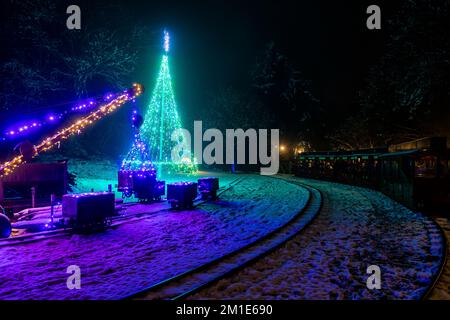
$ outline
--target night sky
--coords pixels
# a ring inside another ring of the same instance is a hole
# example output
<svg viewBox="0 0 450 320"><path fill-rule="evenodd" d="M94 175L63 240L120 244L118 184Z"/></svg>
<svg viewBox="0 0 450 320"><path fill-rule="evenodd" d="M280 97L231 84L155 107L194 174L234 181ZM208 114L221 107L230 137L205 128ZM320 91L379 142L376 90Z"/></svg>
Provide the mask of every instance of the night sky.
<svg viewBox="0 0 450 320"><path fill-rule="evenodd" d="M268 43L274 42L277 48L311 83L313 94L318 98L327 118L327 126L332 126L351 112L358 110L358 93L371 66L378 63L389 37L386 31L387 21L396 17L398 5L383 1L376 1L382 11L382 30L367 30L366 25L366 9L373 1L344 2L332 1L141 1L134 0L89 1L82 0L77 3L82 9L82 28L101 27L126 35L136 27L145 28L148 35L143 43L138 66L131 76L132 80L143 84L148 91L137 103L143 109L147 104L154 84L162 53L161 38L164 27L171 33L170 67L179 111L187 128L195 120L202 120L205 111L209 109L210 97L220 89L231 86L244 91L251 87L251 71L258 57L262 55ZM3 44L0 54L1 59L10 59L14 57L7 44L14 41L14 34L1 32ZM65 23L67 16L64 9L73 2L61 1L58 5L61 24L59 32L66 32ZM14 25L16 17L14 11L2 10L2 18L5 23ZM1 119L0 123L4 125L14 119L9 116Z"/></svg>
<svg viewBox="0 0 450 320"><path fill-rule="evenodd" d="M98 23L98 15L106 16L110 29L118 29L124 32L131 31L135 25L148 27L148 43L144 44L146 54L142 56L142 67L138 68L135 78L151 87L160 61L162 29L167 28L171 33L172 43L171 54L171 66L178 100L188 117L205 103L205 96L221 87L230 85L248 87L250 69L267 44L272 41L307 78L311 80L315 93L332 112L348 107L353 102L357 89L370 64L375 63L382 49L386 35L383 30L367 31L365 24L367 16L365 10L372 1L359 1L354 3L330 1L141 1L98 0L94 1L78 1L82 10L84 27ZM384 1L377 1L382 8L382 19L388 19L395 6ZM65 28L65 6L71 1L63 1L59 4L61 9L61 28ZM2 10L3 21L14 23L15 13ZM2 46L1 57L8 56L8 47ZM9 33L3 41L9 41L14 36Z"/></svg>
<svg viewBox="0 0 450 320"><path fill-rule="evenodd" d="M360 1L354 5L333 1L244 1L212 1L176 2L166 1L155 5L150 1L143 1L139 4L128 5L129 13L138 23L149 26L154 32L149 43L149 57L148 66L138 76L143 83L155 77L146 70L158 70L160 47L158 38L164 25L172 33L172 70L179 104L186 107L184 116L189 118L190 114L186 110L201 110L205 103L205 96L218 88L231 85L245 87L250 83L249 75L251 67L269 42L273 40L276 45L312 83L315 93L331 113L338 113L352 106L355 102L357 91L370 65L376 62L383 47L386 36L382 30L370 31L366 28L366 9L371 1ZM389 14L392 10L392 5L383 4L383 18L389 18Z"/></svg>

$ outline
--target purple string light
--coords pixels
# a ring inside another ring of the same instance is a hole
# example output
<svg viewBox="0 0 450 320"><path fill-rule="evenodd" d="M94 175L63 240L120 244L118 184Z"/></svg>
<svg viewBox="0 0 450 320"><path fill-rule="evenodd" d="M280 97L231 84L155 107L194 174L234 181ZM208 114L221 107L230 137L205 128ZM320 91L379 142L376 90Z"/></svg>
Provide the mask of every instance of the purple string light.
<svg viewBox="0 0 450 320"><path fill-rule="evenodd" d="M7 128L4 132L4 136L0 138L0 140L4 141L18 138L23 137L39 130L43 127L56 124L65 117L71 114L78 113L84 113L90 111L95 108L101 103L110 101L117 96L112 93L107 93L100 98L96 98L85 100L59 113L48 113L45 117L38 120L34 120L22 121L18 123L12 125Z"/></svg>

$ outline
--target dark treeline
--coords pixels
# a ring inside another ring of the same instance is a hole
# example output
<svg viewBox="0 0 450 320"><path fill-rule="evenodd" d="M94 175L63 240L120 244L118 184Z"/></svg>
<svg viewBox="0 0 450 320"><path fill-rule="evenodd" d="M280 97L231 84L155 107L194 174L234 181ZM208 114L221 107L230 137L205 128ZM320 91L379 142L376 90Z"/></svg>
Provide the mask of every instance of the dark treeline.
<svg viewBox="0 0 450 320"><path fill-rule="evenodd" d="M237 84L220 85L218 89L190 93L194 95L204 95L203 106L189 111L189 119L203 120L206 127L227 128L280 128L282 140L293 147L299 145L305 149L347 149L375 147L429 135L450 135L450 116L449 101L450 75L449 2L445 0L402 0L393 13L383 20L383 40L378 43L379 53L362 68L353 96L348 96L348 106L338 110L329 103L328 93L321 89L317 79L300 67L299 57L273 39L264 39L264 44L254 50L251 64L235 66L249 76L242 82ZM68 31L65 27L65 9L70 3L47 0L10 0L5 3L2 10L3 26L0 32L2 47L0 54L0 130L15 121L51 110L65 107L78 99L104 94L106 87L108 91L119 90L142 77L142 65L148 43L155 43L153 51L158 52L160 30L153 30L144 24L135 22L132 15L119 15L127 10L127 3L99 1L94 4L90 1L80 1L80 6L95 6L95 10L83 10L83 32ZM116 157L128 149L130 131L127 110L122 110L64 146L62 151L69 156L88 157L93 154ZM149 69L148 74L147 96L151 91L154 77ZM3 143L2 150L11 150L11 145Z"/></svg>

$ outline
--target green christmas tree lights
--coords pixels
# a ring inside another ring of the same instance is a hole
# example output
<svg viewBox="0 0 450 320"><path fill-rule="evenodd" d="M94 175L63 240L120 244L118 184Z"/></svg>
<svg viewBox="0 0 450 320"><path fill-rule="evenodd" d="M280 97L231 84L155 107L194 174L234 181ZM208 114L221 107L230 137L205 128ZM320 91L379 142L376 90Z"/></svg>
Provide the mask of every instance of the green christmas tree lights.
<svg viewBox="0 0 450 320"><path fill-rule="evenodd" d="M186 172L191 173L197 171L197 167L190 157L185 157L176 163L172 159L172 150L176 143L172 139L172 135L175 130L182 128L182 123L179 116L173 90L169 67L169 59L168 55L169 47L169 35L166 31L164 34L164 48L165 54L163 55L161 64L155 87L145 115L145 119L141 129L141 138L148 144L150 158L154 165L158 167L159 171L170 172Z"/></svg>

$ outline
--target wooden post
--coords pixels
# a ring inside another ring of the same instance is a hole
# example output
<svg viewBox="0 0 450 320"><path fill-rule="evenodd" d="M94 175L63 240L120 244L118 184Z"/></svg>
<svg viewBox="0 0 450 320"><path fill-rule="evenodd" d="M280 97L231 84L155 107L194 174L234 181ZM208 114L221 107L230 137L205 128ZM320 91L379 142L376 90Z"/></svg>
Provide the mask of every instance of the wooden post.
<svg viewBox="0 0 450 320"><path fill-rule="evenodd" d="M36 203L35 199L36 201L36 187L33 186L31 189L32 203L32 208L35 208Z"/></svg>
<svg viewBox="0 0 450 320"><path fill-rule="evenodd" d="M0 201L4 200L4 192L3 183L2 179L0 179Z"/></svg>
<svg viewBox="0 0 450 320"><path fill-rule="evenodd" d="M55 194L51 194L50 200L51 202L51 227L55 226L54 225L54 208L55 198Z"/></svg>

